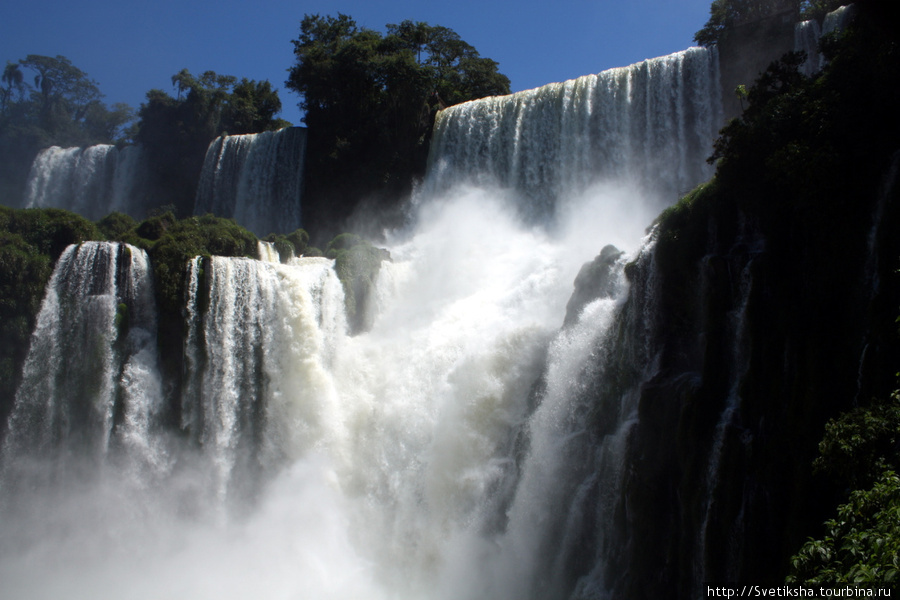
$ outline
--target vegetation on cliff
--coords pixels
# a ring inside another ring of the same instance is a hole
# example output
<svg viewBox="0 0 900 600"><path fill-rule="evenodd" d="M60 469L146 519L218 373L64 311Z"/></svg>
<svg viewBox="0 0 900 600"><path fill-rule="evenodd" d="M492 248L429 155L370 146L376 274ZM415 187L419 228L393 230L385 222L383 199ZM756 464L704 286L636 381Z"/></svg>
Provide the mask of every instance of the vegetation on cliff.
<svg viewBox="0 0 900 600"><path fill-rule="evenodd" d="M509 93L509 79L498 72L497 62L480 56L477 50L448 28L410 21L387 25L385 34L360 26L350 17L341 13L337 17L308 15L302 20L299 38L294 41L295 64L290 68L287 86L301 95L300 105L309 132L303 222L317 241L334 234L362 200L374 211L368 214L374 219L397 221L390 211L397 209L398 200L409 194L415 178L423 176L435 111L450 105L486 96Z"/></svg>
<svg viewBox="0 0 900 600"><path fill-rule="evenodd" d="M792 559L788 582L833 584L848 583L885 584L900 581L900 478L897 474L900 470L900 390L895 390L888 400L875 400L829 421L824 438L819 446L820 454L814 464L816 469L839 484L852 489L846 502L837 507L836 516L824 522L825 534L821 539L809 539Z"/></svg>
<svg viewBox="0 0 900 600"><path fill-rule="evenodd" d="M12 400L21 378L21 368L28 350L29 342L47 283L51 275L54 263L69 244L103 238L94 224L71 212L56 209L36 210L16 210L0 206L0 423L4 423L11 407Z"/></svg>
<svg viewBox="0 0 900 600"><path fill-rule="evenodd" d="M139 118L133 133L134 141L144 147L151 172L165 174L153 182L155 194L166 200L162 204L172 204L180 217L192 214L198 181L207 149L211 141L220 135L254 133L279 129L290 124L275 116L281 111L281 103L277 93L268 81L258 82L208 71L196 77L185 68L170 79L178 94L174 97L159 89L150 90L138 113Z"/></svg>
<svg viewBox="0 0 900 600"><path fill-rule="evenodd" d="M0 422L4 422L12 404L38 311L55 262L67 246L85 241L121 241L146 250L151 260L159 316L158 335L161 360L171 382L180 379L183 338L183 313L188 262L195 256L234 256L257 257L258 248L256 236L232 220L208 215L177 219L171 210L156 214L140 222L120 213L111 213L95 224L71 212L59 209L13 209L0 206ZM368 326L366 309L381 262L389 259L388 252L373 246L356 235L343 234L331 241L326 248L327 256L335 260L335 267L345 291L347 313L352 332L362 331ZM308 245L309 237L306 231L299 229L287 235L269 235L266 240L274 243L283 260L293 256L319 256L322 252Z"/></svg>
<svg viewBox="0 0 900 600"><path fill-rule="evenodd" d="M798 69L804 56L792 53L772 65L747 92L745 112L726 126L715 146L716 177L660 216L657 234L658 290L666 333L656 394L682 399L680 412L642 412L653 424L678 419L682 439L642 441L652 448L670 444L679 449L663 472L681 472L678 481L640 481L668 495L659 502L685 503L679 514L689 532L700 530L709 519L707 555L696 557L708 576L748 579L786 575L794 555L796 580L878 573L872 578L887 577L880 548L896 548L896 479L898 453L894 410L865 399L890 396L900 350L893 319L900 297L897 270L900 244L893 233L900 218L897 172L900 130L900 49L896 9L874 2L861 2L856 20L843 35L826 37L821 48L829 62L820 74L807 78ZM696 459L718 434L723 436L721 464L708 515L700 514L697 492L706 476ZM721 401L738 390L742 400L722 435L716 430ZM866 406L829 425L816 473L811 467L827 421L858 404ZM860 458L884 451L891 457L863 468L849 466L848 447ZM822 523L834 515L840 502L839 517L827 522L823 538L796 554L803 540L822 531ZM840 482L822 474L850 469L866 481ZM672 558L691 556L691 538L671 544ZM656 515L653 528L676 534L665 515ZM733 372L728 356L743 355L746 372ZM680 373L697 373L686 394ZM740 339L733 334L735 314L742 318ZM871 541L879 551L868 555L861 549ZM833 558L824 562L811 556L824 553ZM638 546L662 543L648 538Z"/></svg>
<svg viewBox="0 0 900 600"><path fill-rule="evenodd" d="M32 161L40 149L53 145L76 146L115 142L123 139L125 126L133 119L133 110L125 104L119 103L109 107L102 101L103 96L97 83L63 56L30 55L15 62L7 61L0 86L0 204L18 206Z"/></svg>
<svg viewBox="0 0 900 600"><path fill-rule="evenodd" d="M846 0L713 0L710 9L710 18L701 30L695 33L694 41L700 45L709 46L726 40L740 27L759 27L761 22L786 16L792 17L786 21L791 24L798 20L815 19L820 20L829 12L843 5L851 3Z"/></svg>

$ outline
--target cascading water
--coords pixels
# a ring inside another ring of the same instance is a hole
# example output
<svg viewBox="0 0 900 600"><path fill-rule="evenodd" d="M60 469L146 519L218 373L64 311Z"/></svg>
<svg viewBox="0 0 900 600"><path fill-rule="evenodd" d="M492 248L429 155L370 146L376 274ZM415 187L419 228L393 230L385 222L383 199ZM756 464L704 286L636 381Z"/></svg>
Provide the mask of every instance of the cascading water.
<svg viewBox="0 0 900 600"><path fill-rule="evenodd" d="M185 390L183 404L183 426L212 460L218 497L224 501L238 463L256 471L275 466L273 456L297 457L296 447L314 446L327 427L335 423L334 413L335 393L326 373L334 357L339 336L344 333L343 291L328 259L302 259L289 266L253 260L212 257L204 265L209 288L208 304L203 311L199 305L200 260L191 263L187 354L190 358L191 384Z"/></svg>
<svg viewBox="0 0 900 600"><path fill-rule="evenodd" d="M50 207L67 209L93 220L99 219L114 211L126 213L137 218L144 218L142 191L145 181L143 152L139 146L128 146L121 149L111 145L97 145L84 148L62 148L54 146L41 151L35 159L27 183L24 204L25 208L39 208Z"/></svg>
<svg viewBox="0 0 900 600"><path fill-rule="evenodd" d="M16 457L32 454L42 455L60 444L74 453L85 451L97 457L105 456L116 434L120 434L117 442L141 445L139 439L147 429L153 414L160 409L161 397L156 366L156 312L148 257L144 251L124 244L88 242L68 247L59 260L44 298L24 369L23 382L18 392L4 446L4 464L9 465Z"/></svg>
<svg viewBox="0 0 900 600"><path fill-rule="evenodd" d="M823 60L819 52L818 46L821 35L821 28L818 22L814 20L808 20L796 24L794 35L794 50L805 52L807 58L802 67L802 72L806 75L811 75L820 70L823 65Z"/></svg>
<svg viewBox="0 0 900 600"><path fill-rule="evenodd" d="M234 219L261 237L270 233L290 233L301 226L301 205L302 175L306 144L306 129L297 127L291 127L272 132L219 137L211 143L207 151L197 193L194 212L198 215L209 213Z"/></svg>
<svg viewBox="0 0 900 600"><path fill-rule="evenodd" d="M488 98L455 106L441 112L436 123L428 182L430 192L439 192L463 181L511 189L521 198L523 215L538 220L557 214L559 200L601 181L624 181L642 190L643 196L656 199L652 209L658 211L713 174L705 160L710 153L711 143L723 121L716 49L694 48L679 53L503 97Z"/></svg>
<svg viewBox="0 0 900 600"><path fill-rule="evenodd" d="M794 32L794 50L805 52L807 57L801 69L805 75L810 76L822 69L826 65L826 60L819 50L819 41L822 36L834 32L843 30L853 17L855 8L853 5L845 5L827 14L821 25L815 20L809 20L797 23Z"/></svg>
<svg viewBox="0 0 900 600"><path fill-rule="evenodd" d="M393 261L383 262L375 288L370 329L348 336L342 288L330 259L293 258L281 265L272 245L260 245L260 259L199 257L190 262L186 288L184 369L179 399L158 377L145 388L177 405L180 421L171 430L154 420L154 408L131 420L134 445L153 449L160 465L151 477L118 477L136 470L109 460L104 473L35 504L58 515L48 527L33 527L43 511L23 511L31 488L0 481L0 496L19 498L11 512L23 526L0 531L0 577L10 594L33 598L110 596L133 598L213 597L454 599L595 597L611 586L605 578L624 534L614 526L626 474L622 467L636 420L639 383L653 376L653 239L640 249L641 234L659 207L709 174L704 162L720 112L714 52L693 50L518 95L463 104L441 114L416 229L386 240ZM251 162L250 149L260 138L220 138L210 148L199 198L238 198ZM48 423L31 414L30 387L94 378L98 365L75 362L56 378L26 377L7 435L4 473L23 465L17 448ZM577 273L609 241L633 254L607 253L605 290L566 308ZM119 437L118 400L97 400L106 410L105 440ZM621 271L631 257L640 265L631 281L643 300L624 302L629 287ZM50 435L46 461L57 461L72 446ZM115 328L106 321L96 346L115 347ZM613 381L601 407L593 406L596 381ZM123 368L121 381L104 375L104 390L126 387ZM624 348L612 343L624 329L636 342ZM534 227L533 219L552 213L553 228ZM58 565L53 578L40 577L48 563ZM99 262L81 272L101 278ZM69 250L57 270L72 261Z"/></svg>

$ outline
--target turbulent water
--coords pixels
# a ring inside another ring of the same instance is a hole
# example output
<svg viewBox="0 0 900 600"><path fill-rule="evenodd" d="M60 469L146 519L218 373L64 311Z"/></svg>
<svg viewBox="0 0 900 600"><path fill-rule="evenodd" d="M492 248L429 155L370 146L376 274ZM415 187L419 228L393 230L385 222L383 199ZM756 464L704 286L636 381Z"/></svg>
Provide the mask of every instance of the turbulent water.
<svg viewBox="0 0 900 600"><path fill-rule="evenodd" d="M219 137L210 144L205 159L195 203L195 214L202 215L209 212L222 217L233 218L259 236L275 233L290 233L301 226L301 206L302 172L306 140L306 129L291 127L272 132Z"/></svg>
<svg viewBox="0 0 900 600"><path fill-rule="evenodd" d="M50 207L67 209L93 220L99 219L114 211L126 213L138 218L143 217L145 208L141 192L146 182L142 149L136 146L120 148L110 145L97 145L84 148L62 148L54 146L40 151L33 164L27 183L24 205L28 208L39 208Z"/></svg>
<svg viewBox="0 0 900 600"><path fill-rule="evenodd" d="M588 444L593 413L586 388L601 375L614 349L614 324L634 332L633 383L654 373L649 304L622 314L629 288L621 269L632 258L639 266L632 282L652 298L654 245L641 237L659 208L702 179L719 108L714 53L695 50L512 96L460 105L440 116L431 169L412 230L390 234L385 244L393 259L383 263L376 282L369 330L351 337L344 314L344 291L329 259L279 258L271 245L260 245L260 259L197 257L188 266L181 389L159 378L152 333L156 316L137 298L150 298L146 257L137 249L110 243L68 248L51 279L4 444L0 485L0 579L11 598L299 598L440 599L601 598L616 540L597 539L586 545L579 532L614 520L625 447L637 414L635 387L626 386L607 401L614 406L603 444ZM565 317L576 274L610 241L628 252L613 255L603 293L583 298L582 308ZM217 176L204 182L239 196L244 175L224 146L254 141L220 137L206 157ZM535 226L536 217L553 213L553 227Z"/></svg>

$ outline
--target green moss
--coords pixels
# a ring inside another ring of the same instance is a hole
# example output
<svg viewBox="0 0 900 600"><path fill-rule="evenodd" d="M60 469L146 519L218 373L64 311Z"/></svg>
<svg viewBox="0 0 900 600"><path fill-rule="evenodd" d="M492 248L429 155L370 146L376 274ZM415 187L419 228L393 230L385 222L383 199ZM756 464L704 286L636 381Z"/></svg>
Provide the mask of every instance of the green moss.
<svg viewBox="0 0 900 600"><path fill-rule="evenodd" d="M117 332L120 338L124 337L127 333L129 322L129 313L127 304L123 303L118 303L114 321Z"/></svg>
<svg viewBox="0 0 900 600"><path fill-rule="evenodd" d="M326 247L326 255L330 258L336 258L338 251L347 250L361 244L365 243L362 237L356 234L348 233L343 233L338 235L330 241Z"/></svg>
<svg viewBox="0 0 900 600"><path fill-rule="evenodd" d="M114 211L96 223L102 234L109 240L117 240L137 225L136 220L129 215Z"/></svg>
<svg viewBox="0 0 900 600"><path fill-rule="evenodd" d="M136 228L135 233L140 237L147 240L154 241L161 239L166 232L175 225L177 221L174 214L170 211L158 216L151 217L141 222Z"/></svg>
<svg viewBox="0 0 900 600"><path fill-rule="evenodd" d="M57 209L12 209L0 206L0 419L4 422L11 408L21 374L21 366L25 358L46 285L52 273L53 263L68 245L84 241L102 239L102 235L92 223L74 213Z"/></svg>
<svg viewBox="0 0 900 600"><path fill-rule="evenodd" d="M55 261L68 245L93 240L103 240L104 236L95 224L76 214L62 209L12 209L0 206L0 223L6 231L19 234L25 242L34 246L37 252L48 255Z"/></svg>
<svg viewBox="0 0 900 600"><path fill-rule="evenodd" d="M307 255L306 252L309 242L309 235L304 229L298 229L286 236L287 240L294 246L296 255L298 256L302 254Z"/></svg>

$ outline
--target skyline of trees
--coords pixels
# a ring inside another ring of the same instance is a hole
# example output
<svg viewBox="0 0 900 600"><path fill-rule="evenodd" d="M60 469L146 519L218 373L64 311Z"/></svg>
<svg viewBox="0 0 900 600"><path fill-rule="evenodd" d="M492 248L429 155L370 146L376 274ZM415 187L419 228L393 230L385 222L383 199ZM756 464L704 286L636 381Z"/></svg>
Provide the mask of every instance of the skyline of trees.
<svg viewBox="0 0 900 600"><path fill-rule="evenodd" d="M285 86L299 94L308 134L306 182L304 223L315 229L326 228L333 234L342 228L339 222L348 218L363 201L383 218L396 207L399 199L408 195L416 178L424 175L434 116L439 109L468 100L510 93L510 80L498 70L498 62L480 56L477 50L449 28L409 20L385 26L385 34L358 25L352 17L340 13L336 16L306 15L301 23L299 37L293 42L295 59Z"/></svg>

